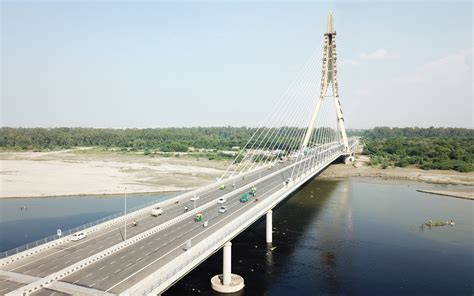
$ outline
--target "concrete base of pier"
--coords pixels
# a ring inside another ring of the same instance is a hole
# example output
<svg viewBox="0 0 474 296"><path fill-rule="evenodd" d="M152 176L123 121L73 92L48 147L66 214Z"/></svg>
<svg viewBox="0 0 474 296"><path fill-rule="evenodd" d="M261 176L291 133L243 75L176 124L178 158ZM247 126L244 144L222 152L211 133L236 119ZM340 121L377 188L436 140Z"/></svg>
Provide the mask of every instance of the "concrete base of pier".
<svg viewBox="0 0 474 296"><path fill-rule="evenodd" d="M222 293L232 293L237 292L244 288L244 280L242 276L234 274L231 274L231 280L229 284L224 286L223 281L223 275L221 274L213 277L212 276L211 282L211 286L214 291Z"/></svg>

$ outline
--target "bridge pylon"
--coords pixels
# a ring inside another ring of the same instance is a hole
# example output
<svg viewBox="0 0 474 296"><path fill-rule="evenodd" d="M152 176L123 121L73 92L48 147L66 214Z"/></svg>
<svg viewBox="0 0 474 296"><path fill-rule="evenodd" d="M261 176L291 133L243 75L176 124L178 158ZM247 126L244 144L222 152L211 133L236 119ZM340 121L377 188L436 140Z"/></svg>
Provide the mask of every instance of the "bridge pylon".
<svg viewBox="0 0 474 296"><path fill-rule="evenodd" d="M302 148L306 148L312 135L319 116L320 110L324 99L328 97L327 92L330 85L332 89L332 96L334 100L338 125L346 151L350 152L344 123L344 119L339 96L337 76L337 70L336 39L336 33L334 25L334 17L332 12L328 12L326 32L324 35L324 44L323 55L322 74L320 95L310 121L310 123L304 137Z"/></svg>

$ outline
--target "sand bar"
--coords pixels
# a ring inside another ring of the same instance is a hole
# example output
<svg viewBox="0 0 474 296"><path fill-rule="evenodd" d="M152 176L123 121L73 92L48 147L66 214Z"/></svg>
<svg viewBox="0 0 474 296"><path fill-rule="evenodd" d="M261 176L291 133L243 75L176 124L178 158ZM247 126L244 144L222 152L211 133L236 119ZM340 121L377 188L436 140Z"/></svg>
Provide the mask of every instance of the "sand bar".
<svg viewBox="0 0 474 296"><path fill-rule="evenodd" d="M130 193L160 192L186 190L212 182L215 178L220 176L227 166L227 162L220 162L184 157L152 157L141 154L110 152L104 152L89 150L68 150L55 152L38 152L0 153L0 198L35 197L75 195L89 195L118 194L126 191Z"/></svg>

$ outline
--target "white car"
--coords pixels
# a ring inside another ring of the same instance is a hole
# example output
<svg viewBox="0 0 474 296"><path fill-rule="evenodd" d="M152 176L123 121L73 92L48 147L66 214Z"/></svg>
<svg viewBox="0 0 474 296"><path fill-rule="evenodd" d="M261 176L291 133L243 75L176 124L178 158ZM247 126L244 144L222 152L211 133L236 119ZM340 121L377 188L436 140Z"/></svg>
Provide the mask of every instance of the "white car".
<svg viewBox="0 0 474 296"><path fill-rule="evenodd" d="M227 207L225 206L221 206L218 212L221 213L225 213L227 211Z"/></svg>
<svg viewBox="0 0 474 296"><path fill-rule="evenodd" d="M82 239L86 237L87 235L83 232L76 232L78 233L74 233L71 237L71 241L77 241Z"/></svg>
<svg viewBox="0 0 474 296"><path fill-rule="evenodd" d="M218 204L222 204L226 202L226 198L220 197L222 198L219 198L217 202Z"/></svg>
<svg viewBox="0 0 474 296"><path fill-rule="evenodd" d="M190 199L190 200L194 202L195 201L199 200L200 197L199 196L195 196Z"/></svg>
<svg viewBox="0 0 474 296"><path fill-rule="evenodd" d="M155 217L160 215L163 214L163 210L159 207L156 207L152 209L151 212L151 216L155 216Z"/></svg>

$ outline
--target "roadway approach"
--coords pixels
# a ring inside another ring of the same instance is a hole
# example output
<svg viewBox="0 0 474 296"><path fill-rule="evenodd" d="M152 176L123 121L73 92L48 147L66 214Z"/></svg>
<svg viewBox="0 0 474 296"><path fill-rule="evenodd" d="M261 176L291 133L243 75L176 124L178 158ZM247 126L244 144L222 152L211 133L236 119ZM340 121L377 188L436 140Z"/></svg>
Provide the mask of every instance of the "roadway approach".
<svg viewBox="0 0 474 296"><path fill-rule="evenodd" d="M179 267L185 271L170 280L170 284L140 288L141 283L150 282L150 276L165 268L169 270L169 262L193 250L194 246L206 241L211 236L254 208L265 202L277 192L289 186L286 181L303 176L308 175L308 171L315 172L310 178L321 171L336 159L347 154L341 153L344 147L338 142L323 144L302 160L290 160L261 168L176 196L152 206L126 215L116 223L106 223L89 231L86 229L87 237L76 242L64 237L62 242L37 251L5 258L0 260L0 294L11 295L127 295L160 293L182 277L200 263L200 259L187 268ZM255 186L258 190L257 196L244 203L240 202L241 195L249 191L250 186ZM163 214L157 217L150 216L150 208L160 206L163 210ZM202 213L203 221L195 222L194 218L197 213ZM266 214L268 219L268 210L256 215L255 221ZM222 205L228 206L224 214L217 212ZM221 248L221 244L203 258L205 259ZM219 197L225 197L227 201L223 204L216 203ZM196 204L189 199L196 195L200 197ZM271 227L269 234L267 220L267 243L271 238ZM127 240L124 236L125 219L127 223ZM138 220L138 226L132 227L131 221ZM219 189L221 183L226 185L224 189ZM203 227L204 221L208 221L208 227ZM351 147L355 146L355 141L351 139ZM287 191L293 192L298 186ZM236 233L243 231L246 227Z"/></svg>

